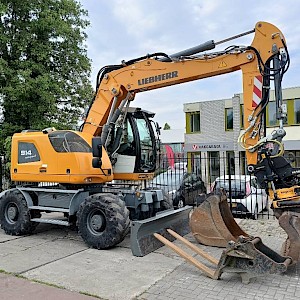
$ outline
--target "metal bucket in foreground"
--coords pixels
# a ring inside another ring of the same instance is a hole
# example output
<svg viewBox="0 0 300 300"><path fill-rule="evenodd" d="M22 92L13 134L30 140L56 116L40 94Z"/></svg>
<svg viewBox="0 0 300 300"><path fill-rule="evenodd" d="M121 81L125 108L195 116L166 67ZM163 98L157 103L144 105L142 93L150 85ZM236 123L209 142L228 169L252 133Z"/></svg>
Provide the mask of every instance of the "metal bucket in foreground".
<svg viewBox="0 0 300 300"><path fill-rule="evenodd" d="M199 243L210 246L222 247L226 247L229 241L232 241L236 242L240 236L248 237L248 234L243 231L236 222L233 217L228 204L226 195L211 195L205 199L203 203L194 210L191 216L190 223L191 230L195 238Z"/></svg>

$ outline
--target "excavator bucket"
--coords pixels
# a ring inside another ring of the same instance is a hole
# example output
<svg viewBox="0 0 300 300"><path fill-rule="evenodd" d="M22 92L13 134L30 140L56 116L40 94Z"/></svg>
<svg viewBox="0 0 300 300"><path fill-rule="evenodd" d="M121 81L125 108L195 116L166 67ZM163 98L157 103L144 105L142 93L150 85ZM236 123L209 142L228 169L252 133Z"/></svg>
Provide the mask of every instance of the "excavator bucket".
<svg viewBox="0 0 300 300"><path fill-rule="evenodd" d="M130 235L131 249L134 256L144 256L157 249L163 246L163 243L156 239L153 234L156 233L166 237L171 240L175 239L167 232L167 228L170 228L180 233L178 234L185 235L190 232L189 223L189 217L192 207L187 206L176 210L172 210L164 211L159 213L154 217L143 220L137 221L133 221L131 225L131 231Z"/></svg>
<svg viewBox="0 0 300 300"><path fill-rule="evenodd" d="M280 226L284 229L288 236L286 240L282 245L281 254L287 256L291 257L293 261L293 264L298 263L300 260L300 212L286 211L278 215L276 209L275 211L275 215L278 219L279 223Z"/></svg>
<svg viewBox="0 0 300 300"><path fill-rule="evenodd" d="M240 235L246 237L249 235L243 231L235 221L230 210L226 195L222 194L223 195L211 195L204 200L201 205L196 208L193 212L190 219L190 225L192 233L197 241L205 245L211 246L222 247L226 247L229 241L237 241Z"/></svg>

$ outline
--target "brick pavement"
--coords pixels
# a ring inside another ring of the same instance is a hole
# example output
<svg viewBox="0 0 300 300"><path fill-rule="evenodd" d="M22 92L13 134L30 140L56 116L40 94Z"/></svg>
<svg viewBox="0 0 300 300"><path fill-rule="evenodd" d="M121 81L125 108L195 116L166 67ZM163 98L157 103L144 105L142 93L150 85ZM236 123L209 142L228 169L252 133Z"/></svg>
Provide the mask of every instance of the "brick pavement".
<svg viewBox="0 0 300 300"><path fill-rule="evenodd" d="M130 299L141 300L156 299L160 300L169 299L205 299L210 300L217 299L281 299L285 300L300 299L300 264L289 269L285 275L270 275L253 279L248 285L242 284L240 276L233 274L223 273L220 280L213 280L205 276L197 269L182 259L165 247L144 258L135 258L131 256L128 243L107 251L88 249L76 233L65 228L49 228L49 232L40 227L39 232L34 235L26 237L12 237L4 235L0 236L0 260L3 270L19 273L28 278L28 280L13 277L7 274L0 274L0 299L69 299L78 299L93 298L88 296L29 281L34 278L52 285L57 283L67 289L75 291L87 291L91 294L106 299ZM251 235L257 235L261 237L264 243L276 251L279 251L286 235L275 219L269 220L242 220L240 226ZM197 245L216 258L220 257L222 249ZM106 279L110 275L116 283L112 286L108 284ZM188 235L189 241L196 243L192 236ZM128 283L133 283L141 288L137 289ZM119 264L123 265L122 270L118 269ZM19 266L19 272L15 269L15 265ZM19 265L19 260L23 261L23 265ZM163 268L160 272L151 272ZM90 262L93 261L92 272ZM17 285L18 289L10 288ZM115 295L117 289L120 293ZM145 270L140 266L145 265ZM125 273L128 278L123 278ZM76 269L72 268L75 263ZM73 273L71 277L70 269ZM19 281L15 285L14 281Z"/></svg>
<svg viewBox="0 0 300 300"><path fill-rule="evenodd" d="M286 274L282 275L269 275L252 279L249 284L243 284L239 275L226 273L223 273L220 280L213 280L207 277L193 266L186 262L184 262L169 274L152 286L145 292L136 299L141 300L165 300L174 299L178 300L199 299L213 300L224 299L229 300L242 299L285 300L300 299L300 264L290 268ZM277 220L273 219L267 220L242 220L240 226L248 233L255 236L260 236L265 244L274 250L279 252L283 241L285 240L286 234L279 226ZM203 249L215 257L219 258L222 250L217 248L198 245ZM193 243L193 237L189 240ZM197 259L202 260L198 256Z"/></svg>

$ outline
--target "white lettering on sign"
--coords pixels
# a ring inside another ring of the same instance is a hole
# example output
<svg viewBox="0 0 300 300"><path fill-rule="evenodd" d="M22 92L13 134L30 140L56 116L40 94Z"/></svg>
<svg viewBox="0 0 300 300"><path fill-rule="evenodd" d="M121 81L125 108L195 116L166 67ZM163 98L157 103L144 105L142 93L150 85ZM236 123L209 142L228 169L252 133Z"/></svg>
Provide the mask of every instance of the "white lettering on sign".
<svg viewBox="0 0 300 300"><path fill-rule="evenodd" d="M23 156L27 156L27 155L31 156L32 155L32 151L30 150L21 150L21 151L20 155Z"/></svg>

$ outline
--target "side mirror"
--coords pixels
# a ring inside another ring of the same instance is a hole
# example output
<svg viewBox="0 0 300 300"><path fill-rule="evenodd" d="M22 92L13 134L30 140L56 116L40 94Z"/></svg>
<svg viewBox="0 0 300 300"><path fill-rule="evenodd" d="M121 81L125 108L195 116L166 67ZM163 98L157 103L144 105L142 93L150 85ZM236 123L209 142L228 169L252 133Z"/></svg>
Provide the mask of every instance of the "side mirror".
<svg viewBox="0 0 300 300"><path fill-rule="evenodd" d="M102 157L102 144L101 137L93 137L92 140L92 149L93 157L103 158Z"/></svg>
<svg viewBox="0 0 300 300"><path fill-rule="evenodd" d="M102 146L101 137L93 137L92 140L92 154L93 152L92 167L95 168L101 168L102 164Z"/></svg>

